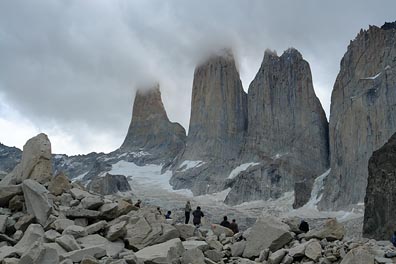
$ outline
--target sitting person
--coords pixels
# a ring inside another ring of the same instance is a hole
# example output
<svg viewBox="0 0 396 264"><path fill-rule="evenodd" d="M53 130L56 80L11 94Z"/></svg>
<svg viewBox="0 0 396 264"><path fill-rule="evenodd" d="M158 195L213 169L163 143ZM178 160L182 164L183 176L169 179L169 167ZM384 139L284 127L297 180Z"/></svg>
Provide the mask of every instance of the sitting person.
<svg viewBox="0 0 396 264"><path fill-rule="evenodd" d="M137 204L136 202L134 206L140 208L141 206L141 201L140 198L137 202Z"/></svg>
<svg viewBox="0 0 396 264"><path fill-rule="evenodd" d="M307 233L309 230L309 224L304 220L302 220L299 226L299 230L300 230L305 233Z"/></svg>
<svg viewBox="0 0 396 264"><path fill-rule="evenodd" d="M237 225L235 218L234 220L233 218L232 223L230 223L230 227L229 227L233 232L235 234L239 233L238 223Z"/></svg>
<svg viewBox="0 0 396 264"><path fill-rule="evenodd" d="M220 224L221 226L225 227L230 228L230 222L228 220L227 216L225 216L224 215L223 220Z"/></svg>
<svg viewBox="0 0 396 264"><path fill-rule="evenodd" d="M171 219L171 211L168 211L165 216L165 219Z"/></svg>

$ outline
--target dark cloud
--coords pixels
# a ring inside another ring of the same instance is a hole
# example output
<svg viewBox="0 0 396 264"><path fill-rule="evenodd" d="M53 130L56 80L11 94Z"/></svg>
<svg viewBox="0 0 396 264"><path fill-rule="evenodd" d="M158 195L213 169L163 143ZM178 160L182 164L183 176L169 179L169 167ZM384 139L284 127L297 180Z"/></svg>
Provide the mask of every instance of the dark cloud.
<svg viewBox="0 0 396 264"><path fill-rule="evenodd" d="M134 90L141 84L160 81L165 106L171 119L188 128L192 79L195 65L208 55L225 47L232 47L237 60L245 90L259 68L265 48L276 49L278 53L292 46L298 49L311 65L315 88L327 113L329 109L331 90L339 68L339 62L346 49L350 39L354 38L361 28L367 28L369 24L381 25L386 21L395 20L394 13L396 6L395 0L373 1L328 1L306 0L297 1L225 0L187 1L183 0L161 1L98 0L92 1L42 0L36 1L4 0L0 4L0 100L10 106L43 131L62 131L78 143L83 151L108 150L121 144L130 120ZM9 132L1 130L0 139L5 142ZM7 118L7 113L0 111L0 117ZM74 148L65 152L76 152Z"/></svg>

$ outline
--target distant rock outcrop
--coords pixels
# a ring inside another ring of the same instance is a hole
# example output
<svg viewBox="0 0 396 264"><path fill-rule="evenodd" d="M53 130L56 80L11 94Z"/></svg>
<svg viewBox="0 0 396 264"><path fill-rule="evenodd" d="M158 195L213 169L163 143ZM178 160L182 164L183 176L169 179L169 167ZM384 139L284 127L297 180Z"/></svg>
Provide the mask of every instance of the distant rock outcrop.
<svg viewBox="0 0 396 264"><path fill-rule="evenodd" d="M138 152L143 151L155 156L162 161L168 161L173 158L184 148L186 136L185 130L180 124L170 122L162 102L159 84L154 87L146 90L138 90L136 94L134 103L131 123L125 139L120 149L121 152Z"/></svg>
<svg viewBox="0 0 396 264"><path fill-rule="evenodd" d="M0 143L0 179L1 179L6 175L11 172L18 163L20 163L22 155L22 151L19 149L15 147L9 147L5 145Z"/></svg>
<svg viewBox="0 0 396 264"><path fill-rule="evenodd" d="M242 86L233 56L227 49L223 54L213 56L195 69L192 92L191 113L189 129L185 151L179 158L174 169L174 174L171 180L172 185L177 188L189 188L196 194L218 191L223 188L224 179L231 170L233 161L239 157L244 143L244 137L247 126L247 98Z"/></svg>
<svg viewBox="0 0 396 264"><path fill-rule="evenodd" d="M382 146L396 130L396 29L385 25L383 29L373 26L366 30L362 30L350 44L341 62L341 68L336 80L332 94L329 130L330 140L331 172L327 179L323 198L320 204L320 208L330 208L341 209L349 205L363 202L367 185L367 165L372 152Z"/></svg>
<svg viewBox="0 0 396 264"><path fill-rule="evenodd" d="M258 162L262 164L242 174L227 185L233 187L226 200L232 204L259 199L277 198L285 192L295 190L295 207L301 206L307 202L310 197L310 193L314 179L328 168L329 164L328 129L328 123L323 109L319 100L316 96L313 87L311 73L309 65L298 51L292 48L285 51L280 57L271 51L266 51L260 68L255 78L250 85L248 93L248 130L246 143L241 160Z"/></svg>
<svg viewBox="0 0 396 264"><path fill-rule="evenodd" d="M371 238L378 240L388 240L396 229L396 154L396 134L394 134L385 145L373 153L369 161L368 170L368 181L365 199L365 208L363 232L364 237Z"/></svg>
<svg viewBox="0 0 396 264"><path fill-rule="evenodd" d="M114 175L107 173L105 176L101 177L97 177L90 181L88 185L87 186L87 190L91 192L97 193L103 195L116 194L114 193L121 192L130 191L131 189L126 177L123 175Z"/></svg>

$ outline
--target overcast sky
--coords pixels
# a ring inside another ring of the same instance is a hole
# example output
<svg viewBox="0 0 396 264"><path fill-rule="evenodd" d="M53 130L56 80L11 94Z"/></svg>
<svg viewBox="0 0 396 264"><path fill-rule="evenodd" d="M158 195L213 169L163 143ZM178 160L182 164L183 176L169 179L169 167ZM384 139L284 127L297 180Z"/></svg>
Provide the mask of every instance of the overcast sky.
<svg viewBox="0 0 396 264"><path fill-rule="evenodd" d="M159 81L161 87L163 100L170 119L180 123L187 129L189 120L192 80L195 65L209 54L225 47L233 48L245 91L259 69L265 49L275 50L280 54L289 47L295 47L311 65L315 90L327 114L329 114L331 90L338 72L340 61L347 48L350 40L354 39L361 28L396 20L396 1L334 0L330 1L310 0L271 1L257 0L242 1L224 0L191 1L183 0L132 1L128 0L23 0L1 0L0 5L0 142L12 146L22 147L26 140L40 132L48 133L55 153L79 154L95 151L109 152L119 147L125 136L131 118L132 104L136 87L142 84Z"/></svg>

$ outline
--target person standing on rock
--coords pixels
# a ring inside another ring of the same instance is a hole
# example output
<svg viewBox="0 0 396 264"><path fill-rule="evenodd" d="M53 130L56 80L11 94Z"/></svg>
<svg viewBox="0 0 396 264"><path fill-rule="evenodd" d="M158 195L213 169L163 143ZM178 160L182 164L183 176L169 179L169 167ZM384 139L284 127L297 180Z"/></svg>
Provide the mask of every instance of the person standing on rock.
<svg viewBox="0 0 396 264"><path fill-rule="evenodd" d="M233 219L232 222L229 227L233 232L235 234L239 233L239 231L238 224L237 224L235 219Z"/></svg>
<svg viewBox="0 0 396 264"><path fill-rule="evenodd" d="M190 215L192 210L191 206L190 201L187 201L185 207L185 224L188 224L190 219Z"/></svg>
<svg viewBox="0 0 396 264"><path fill-rule="evenodd" d="M137 204L136 202L134 206L140 208L141 206L141 201L140 198L137 202Z"/></svg>
<svg viewBox="0 0 396 264"><path fill-rule="evenodd" d="M227 216L225 216L224 215L223 220L220 224L222 226L228 228L230 228L230 222L228 220Z"/></svg>
<svg viewBox="0 0 396 264"><path fill-rule="evenodd" d="M198 206L196 210L192 213L193 215L193 224L198 227L201 225L201 218L205 216L204 215L203 212L202 212L200 207Z"/></svg>

